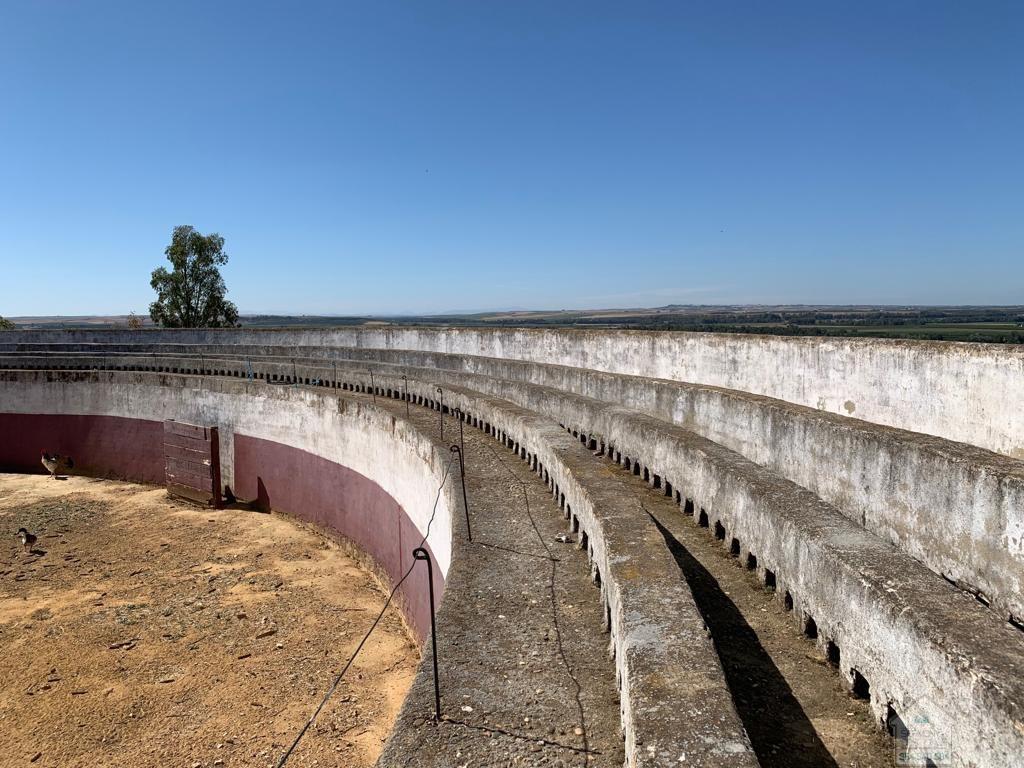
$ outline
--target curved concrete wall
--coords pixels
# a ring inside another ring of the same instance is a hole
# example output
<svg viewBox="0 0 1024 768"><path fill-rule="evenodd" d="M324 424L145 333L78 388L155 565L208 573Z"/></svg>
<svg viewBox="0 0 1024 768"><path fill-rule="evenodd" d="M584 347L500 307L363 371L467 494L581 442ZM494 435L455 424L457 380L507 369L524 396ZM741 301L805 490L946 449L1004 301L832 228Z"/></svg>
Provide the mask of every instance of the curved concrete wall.
<svg viewBox="0 0 1024 768"><path fill-rule="evenodd" d="M138 342L227 343L371 347L442 352L517 359L713 385L760 394L878 423L966 442L1024 459L1024 349L1018 346L863 339L858 340L692 333L572 330L383 328L379 329L267 330L49 331L0 331L0 343L80 341L85 342Z"/></svg>
<svg viewBox="0 0 1024 768"><path fill-rule="evenodd" d="M834 415L756 395L710 387L597 372L585 369L476 357L402 351L352 350L351 355L407 366L392 373L475 387L559 418L561 392L576 393L608 403L625 406L684 427L733 450L820 495L850 518L962 587L983 595L999 612L1024 621L1024 462L960 443ZM314 373L300 365L298 371L308 376L330 374L323 366ZM382 379L388 368L374 367Z"/></svg>
<svg viewBox="0 0 1024 768"><path fill-rule="evenodd" d="M65 450L92 453L88 432L83 439L62 437L61 429L80 419L103 425L103 434L124 440L109 466L92 465L101 472L129 472L127 461L146 440L162 443L162 421L165 417L220 426L226 477L251 496L264 485L274 507L338 529L365 547L395 580L408 567L400 552L410 550L426 530L431 502L452 459L401 419L385 411L325 391L174 374L95 371L84 372L0 371L0 424L22 430L13 443L23 442L25 434L45 436L35 424L50 423ZM658 533L637 503L623 504L622 494L599 467L588 467L589 452L551 421L508 403L461 391L445 407L459 406L496 436L516 435L516 451L545 477L580 531L589 531L589 552L605 608L621 695L620 704L627 766L656 766L677 762L682 754L695 764L750 768L757 763L729 694L716 655L698 611ZM439 499L438 512L428 538L434 557L455 589L466 569L465 557L452 562L452 516L459 503L449 482ZM420 632L429 626L429 614L414 610L427 601L414 593L409 599ZM411 534L390 523L391 512L404 513L416 524ZM336 507L357 508L365 501L371 506L371 515L336 514ZM430 406L434 387L416 382L413 390ZM380 547L379 533L400 551L397 563ZM369 488L369 477L379 477L387 493Z"/></svg>
<svg viewBox="0 0 1024 768"><path fill-rule="evenodd" d="M93 473L151 482L158 466L162 483L162 421L167 418L220 426L224 482L256 496L258 478L264 484L273 508L337 530L363 548L395 583L412 563L411 551L427 533L435 497L438 501L426 544L436 568L435 590L439 599L452 556L452 510L456 504L449 483L438 498L438 488L451 459L407 423L373 407L312 391L211 379L153 374L60 374L0 373L0 425L6 444L2 467L40 471L37 443L46 439L67 452ZM399 597L411 625L421 638L429 627L429 602L423 580L408 580Z"/></svg>
<svg viewBox="0 0 1024 768"><path fill-rule="evenodd" d="M895 545L952 582L983 597L999 613L1024 623L1024 462L969 445L844 417L757 395L712 387L555 365L441 353L373 349L203 345L204 367L243 377L249 372L286 379L330 380L344 370L364 373L372 367L382 388L401 386L400 376L449 384L463 383L560 419L566 392L608 403L627 405L637 411L675 423L731 449L818 494L852 520ZM182 358L162 351L158 358L135 354L138 345L115 345L126 355L59 352L0 355L0 367L37 367L132 368L158 365L167 370L189 370L200 365L198 354Z"/></svg>
<svg viewBox="0 0 1024 768"><path fill-rule="evenodd" d="M772 569L780 586L791 590L797 610L815 617L823 636L833 639L843 648L844 671L864 673L871 681L871 698L877 714L883 718L886 705L925 708L934 723L954 734L967 764L996 764L1019 752L1022 715L1020 632L999 623L977 603L957 604L963 597L901 554L866 534L819 499L740 457L671 423L577 395L462 373L431 371L428 376L444 375L453 396L459 383L521 402L524 408L549 415L601 442L601 453L622 451L644 462L663 481L669 481L722 527L721 536L741 538L744 552L757 553L758 569ZM319 397L314 390L247 385L236 380L210 380L209 389L262 390L271 398ZM267 362L279 374L319 378L327 368ZM337 364L339 379L365 387L370 381L361 364ZM516 419L501 418L506 426L531 441L529 429ZM594 558L614 573L608 553L596 546ZM561 480L563 489L575 488L576 468ZM467 390L461 393L474 408L480 407L480 399ZM552 467L558 464L557 456L546 455ZM575 502L587 507L585 492ZM10 374L12 381L32 374ZM625 721L629 702L623 701ZM924 476L913 481L923 487Z"/></svg>
<svg viewBox="0 0 1024 768"><path fill-rule="evenodd" d="M694 765L752 768L757 764L749 739L734 708L718 658L698 608L660 534L637 498L593 461L593 454L551 420L508 401L454 386L445 390L445 409L460 411L464 421L489 433L510 448L535 472L543 477L590 557L594 581L599 584L620 691L620 710L628 766L661 766L689 762ZM435 394L434 385L410 380L408 395L430 403ZM367 377L350 372L346 387L369 388ZM398 390L382 388L381 393L399 399Z"/></svg>
<svg viewBox="0 0 1024 768"><path fill-rule="evenodd" d="M798 621L815 620L820 644L830 642L842 650L841 672L852 688L857 675L870 682L870 702L879 722L886 723L889 709L907 718L923 718L954 747L955 766L1008 766L1024 746L1024 665L1024 638L1018 630L998 621L977 602L966 598L929 571L843 517L812 494L717 445L664 422L628 411L562 395L552 401L573 434L586 430L572 444L582 457L592 450L642 464L654 484L677 489L679 502L708 524L720 524L723 543L741 539L741 557L756 554L758 572L791 600ZM630 510L628 503L590 494L581 461L566 473L566 459L540 442L532 427L533 411L495 408L494 400L454 385L445 389L445 401L470 413L484 413L501 439L514 441L514 447L558 473L569 514L581 510L595 536L594 563L614 577L616 561L605 549L616 537L601 518L612 510ZM358 388L370 385L366 372L348 370L339 372ZM632 571L657 567L638 565L633 556L616 564ZM432 395L432 384L410 383L410 392ZM629 649L629 622L622 622L620 641ZM651 624L632 627L646 635ZM631 692L623 685L623 707ZM668 622L668 626L687 626L684 622ZM670 641L661 653L672 652ZM610 593L610 603L621 611Z"/></svg>

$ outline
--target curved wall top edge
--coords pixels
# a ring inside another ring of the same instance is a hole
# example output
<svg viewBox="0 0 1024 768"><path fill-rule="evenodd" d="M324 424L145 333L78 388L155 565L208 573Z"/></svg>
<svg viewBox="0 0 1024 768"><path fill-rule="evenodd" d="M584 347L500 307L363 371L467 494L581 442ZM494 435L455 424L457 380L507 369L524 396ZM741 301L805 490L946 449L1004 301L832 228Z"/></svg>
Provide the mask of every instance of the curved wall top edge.
<svg viewBox="0 0 1024 768"><path fill-rule="evenodd" d="M0 331L0 343L105 343L120 342L235 343L372 347L466 354L590 368L603 371L678 380L745 391L890 426L961 441L1024 459L1024 346L952 342L631 331L394 327L367 329L158 329L135 331Z"/></svg>
<svg viewBox="0 0 1024 768"><path fill-rule="evenodd" d="M255 437L299 449L346 467L375 482L400 505L421 535L426 535L435 496L437 507L427 540L441 574L447 574L452 558L452 518L448 493L437 494L438 480L450 459L409 423L371 405L344 400L313 391L193 377L130 374L131 381L97 372L73 380L46 381L46 375L6 377L0 392L0 413L112 416L157 421L171 418L198 423L216 424L221 428L222 480L234 488L234 434ZM406 471L392 471L401 464Z"/></svg>

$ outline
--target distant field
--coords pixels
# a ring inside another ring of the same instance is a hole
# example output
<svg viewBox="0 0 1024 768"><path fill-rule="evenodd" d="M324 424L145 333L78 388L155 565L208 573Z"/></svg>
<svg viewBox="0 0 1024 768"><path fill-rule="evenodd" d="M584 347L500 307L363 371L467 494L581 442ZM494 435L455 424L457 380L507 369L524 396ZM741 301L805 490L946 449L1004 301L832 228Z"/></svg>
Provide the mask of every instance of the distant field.
<svg viewBox="0 0 1024 768"><path fill-rule="evenodd" d="M871 326L867 325L804 325L790 326L765 324L752 326L736 325L717 326L713 328L701 328L692 330L712 330L716 332L763 333L781 335L841 336L985 342L994 343L1024 343L1024 327L1006 323L978 323L958 324L937 323L933 324L905 325L896 326L888 325Z"/></svg>
<svg viewBox="0 0 1024 768"><path fill-rule="evenodd" d="M245 315L240 322L245 327L317 327L407 325L467 327L566 327L816 336L897 338L1024 344L1024 306L986 307L780 306L670 306L654 308L495 312L468 314L383 316ZM22 328L128 328L128 316L59 317L10 318ZM148 318L139 317L145 327L153 327Z"/></svg>

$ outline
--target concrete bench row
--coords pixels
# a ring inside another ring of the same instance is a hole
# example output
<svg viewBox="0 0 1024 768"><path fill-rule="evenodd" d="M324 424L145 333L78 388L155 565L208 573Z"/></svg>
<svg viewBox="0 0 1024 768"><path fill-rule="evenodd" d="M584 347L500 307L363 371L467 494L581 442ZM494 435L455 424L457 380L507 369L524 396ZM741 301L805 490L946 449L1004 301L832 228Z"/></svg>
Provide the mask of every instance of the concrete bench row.
<svg viewBox="0 0 1024 768"><path fill-rule="evenodd" d="M588 443L673 494L695 521L713 529L726 545L753 563L767 584L775 587L806 633L815 635L838 662L855 692L868 695L881 721L924 716L931 727L949 735L965 765L1001 765L1024 748L1024 636L1015 628L1001 624L977 602L970 600L905 555L861 529L811 493L724 448L673 424L593 399L548 388L462 372L376 364L373 385L379 393L403 398L407 380L463 386L510 400L530 410L556 419ZM328 368L264 360L258 364L263 375L293 375L304 381L327 381ZM371 387L371 379L363 361L333 361L329 372L342 387Z"/></svg>
<svg viewBox="0 0 1024 768"><path fill-rule="evenodd" d="M376 365L373 382L361 362L335 363L341 385L402 399L408 385L414 398L423 378L444 385L445 395L468 388L506 398L531 411L556 417L589 454L593 450L622 464L679 503L698 525L705 526L774 589L803 632L816 640L845 677L853 694L867 699L882 725L909 724L912 744L926 742L939 751L947 743L952 765L1008 765L1024 752L1024 635L899 551L854 524L816 496L723 447L661 420L570 393L477 375L389 365ZM296 368L299 374L325 370L317 367Z"/></svg>
<svg viewBox="0 0 1024 768"><path fill-rule="evenodd" d="M446 386L440 395L433 384L410 378L407 385L377 387L378 396L403 399L450 414L502 442L544 480L591 560L592 576L600 588L612 656L616 664L627 766L672 766L682 763L701 766L757 766L757 762L735 708L715 651L697 607L659 533L631 493L605 472L589 450L552 420L503 400L457 386ZM352 369L342 366L343 388L371 393L369 377L352 376Z"/></svg>
<svg viewBox="0 0 1024 768"><path fill-rule="evenodd" d="M869 421L970 443L1024 459L1024 346L872 339L809 338L761 335L574 329L419 327L381 325L372 327L102 330L96 329L0 332L0 343L53 342L180 343L377 348L437 352L569 365L588 369L712 385L761 394L844 415L852 412Z"/></svg>
<svg viewBox="0 0 1024 768"><path fill-rule="evenodd" d="M869 699L880 723L917 723L918 738L948 738L958 765L1008 765L1024 752L1024 635L904 554L854 524L816 496L727 449L674 425L635 412L556 390L462 373L449 378L436 371L396 367L392 373L414 377L432 376L441 383L454 383L506 397L534 411L555 416L588 447L622 464L677 501L696 523L711 528L722 542L757 571L794 615L801 630L818 641L845 676L853 693Z"/></svg>
<svg viewBox="0 0 1024 768"><path fill-rule="evenodd" d="M479 428L508 445L544 479L578 535L591 560L593 577L600 589L620 690L621 717L628 766L694 765L750 767L758 765L733 704L718 659L699 612L659 532L620 483L609 479L594 455L555 422L503 400L456 387L445 388L443 406L433 384L413 380L405 388L378 388L378 395L409 399L420 405L457 412L465 423ZM240 369L222 361L207 371L233 377L230 379L118 371L63 372L54 370L33 372L8 371L0 374L0 384L34 378L38 384L140 386L187 386L266 398L266 384L237 381ZM363 379L343 364L338 369L346 374L331 386L344 391L368 392L371 386L368 374ZM313 388L272 388L285 400L310 392L322 399ZM172 369L187 369L186 360L169 360ZM446 631L476 631L480 628L450 628ZM310 383L327 384L324 379L314 376ZM453 562L462 543L454 542ZM261 369L262 377L278 375Z"/></svg>
<svg viewBox="0 0 1024 768"><path fill-rule="evenodd" d="M980 604L969 600L904 555L870 535L810 493L727 450L661 420L560 391L476 375L377 364L374 385L379 393L402 397L401 375L490 391L557 418L586 441L678 496L682 508L694 510L694 519L712 528L725 544L747 558L753 558L766 583L773 584L806 633L817 637L844 672L854 693L869 697L880 720L924 721L941 736L947 733L960 765L1006 765L1022 747L1021 686L1024 652L1019 631L998 624ZM371 379L362 362L334 364L343 386L371 387ZM293 370L303 380L325 368L296 366Z"/></svg>
<svg viewBox="0 0 1024 768"><path fill-rule="evenodd" d="M177 356L275 362L283 358L298 362L344 358L385 362L481 374L497 378L534 383L628 407L681 426L729 448L814 492L854 521L911 555L1009 620L1024 627L1024 462L966 444L875 424L735 390L523 361L403 350L217 344L201 345L161 344L150 347L139 344L7 344L7 352L21 351L1 364L47 365L48 358L71 355L70 359L113 354L141 354L154 361ZM281 362L280 375L289 377Z"/></svg>

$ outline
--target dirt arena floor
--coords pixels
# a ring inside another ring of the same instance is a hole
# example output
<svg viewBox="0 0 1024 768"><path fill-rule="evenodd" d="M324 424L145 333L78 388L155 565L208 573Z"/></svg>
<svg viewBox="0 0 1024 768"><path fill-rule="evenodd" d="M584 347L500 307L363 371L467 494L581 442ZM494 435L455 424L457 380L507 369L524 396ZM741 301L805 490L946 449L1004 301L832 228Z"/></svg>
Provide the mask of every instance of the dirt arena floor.
<svg viewBox="0 0 1024 768"><path fill-rule="evenodd" d="M272 766L294 737L385 601L373 577L333 542L285 517L240 510L213 511L168 499L163 489L77 477L66 479L0 474L0 710L0 766L145 766ZM287 765L371 766L375 761L414 675L418 653L393 607ZM22 525L39 537L33 553L24 553L15 534Z"/></svg>

